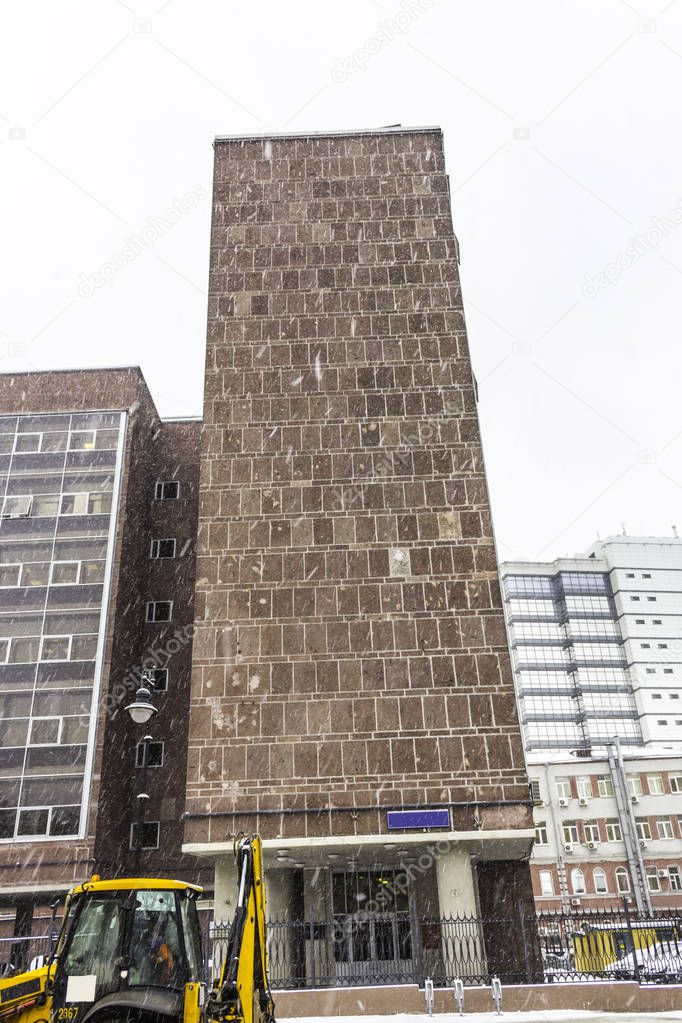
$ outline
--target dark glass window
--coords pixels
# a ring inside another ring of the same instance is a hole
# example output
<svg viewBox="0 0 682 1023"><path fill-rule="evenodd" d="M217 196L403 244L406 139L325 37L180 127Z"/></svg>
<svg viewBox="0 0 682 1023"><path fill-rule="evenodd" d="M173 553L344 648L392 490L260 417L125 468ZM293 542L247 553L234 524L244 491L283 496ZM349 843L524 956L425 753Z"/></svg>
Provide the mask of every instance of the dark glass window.
<svg viewBox="0 0 682 1023"><path fill-rule="evenodd" d="M156 482L155 495L156 500L174 500L179 498L180 494L180 483L176 480L170 481L160 481Z"/></svg>
<svg viewBox="0 0 682 1023"><path fill-rule="evenodd" d="M159 822L150 821L143 823L142 832L142 849L157 849L159 846L159 838L160 826ZM130 848L135 849L137 840L137 824L132 824L131 829Z"/></svg>
<svg viewBox="0 0 682 1023"><path fill-rule="evenodd" d="M147 603L146 612L146 621L157 623L170 622L172 617L172 602L168 601L151 601Z"/></svg>
<svg viewBox="0 0 682 1023"><path fill-rule="evenodd" d="M160 767L163 765L164 753L164 743L161 741L154 741L149 743L148 748L148 758L147 762L149 767ZM136 748L136 766L140 769L143 765L143 756L144 750L143 743L139 743Z"/></svg>
<svg viewBox="0 0 682 1023"><path fill-rule="evenodd" d="M171 559L175 557L176 549L176 543L175 539L153 539L151 545L151 552L150 557L153 559Z"/></svg>

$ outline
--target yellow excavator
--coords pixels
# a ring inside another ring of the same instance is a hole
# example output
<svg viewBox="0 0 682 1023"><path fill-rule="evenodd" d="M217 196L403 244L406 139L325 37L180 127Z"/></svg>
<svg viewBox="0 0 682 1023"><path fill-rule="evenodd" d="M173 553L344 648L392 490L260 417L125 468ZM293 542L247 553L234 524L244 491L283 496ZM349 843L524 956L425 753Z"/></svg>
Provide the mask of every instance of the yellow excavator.
<svg viewBox="0 0 682 1023"><path fill-rule="evenodd" d="M216 982L209 991L204 973L201 932L196 902L202 891L198 886L174 880L141 878L102 880L97 877L71 890L67 898L63 922L54 951L42 967L0 981L0 1023L155 1023L274 1023L274 1005L268 984L265 925L265 891L260 837L239 836L235 841L239 890L225 958Z"/></svg>

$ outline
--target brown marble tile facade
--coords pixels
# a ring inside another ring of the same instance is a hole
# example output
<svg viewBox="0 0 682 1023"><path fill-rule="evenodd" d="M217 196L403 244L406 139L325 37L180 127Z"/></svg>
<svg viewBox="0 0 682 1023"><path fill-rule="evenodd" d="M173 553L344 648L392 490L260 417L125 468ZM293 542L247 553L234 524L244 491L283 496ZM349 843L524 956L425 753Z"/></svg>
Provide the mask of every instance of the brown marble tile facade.
<svg viewBox="0 0 682 1023"><path fill-rule="evenodd" d="M384 830L385 807L451 804L454 827L470 828L477 812L483 829L531 826L527 786L502 609L488 498L440 130L216 142L197 570L197 626L193 657L186 842L223 841L231 831L259 826L264 836L360 834Z"/></svg>

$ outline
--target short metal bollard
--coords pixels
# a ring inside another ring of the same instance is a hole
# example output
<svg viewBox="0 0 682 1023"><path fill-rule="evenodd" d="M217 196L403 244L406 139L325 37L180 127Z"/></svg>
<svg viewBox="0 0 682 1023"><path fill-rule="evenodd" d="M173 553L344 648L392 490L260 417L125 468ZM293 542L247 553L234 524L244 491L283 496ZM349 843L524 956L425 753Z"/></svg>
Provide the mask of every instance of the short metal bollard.
<svg viewBox="0 0 682 1023"><path fill-rule="evenodd" d="M427 1012L430 1017L433 1014L434 1002L434 984L432 978L427 978L425 981L425 995Z"/></svg>
<svg viewBox="0 0 682 1023"><path fill-rule="evenodd" d="M502 987L500 979L496 976L492 977L491 987L494 1004L498 1015L501 1015L502 1011Z"/></svg>
<svg viewBox="0 0 682 1023"><path fill-rule="evenodd" d="M462 978L456 978L454 981L454 993L458 1011L460 1015L464 1015L464 984Z"/></svg>

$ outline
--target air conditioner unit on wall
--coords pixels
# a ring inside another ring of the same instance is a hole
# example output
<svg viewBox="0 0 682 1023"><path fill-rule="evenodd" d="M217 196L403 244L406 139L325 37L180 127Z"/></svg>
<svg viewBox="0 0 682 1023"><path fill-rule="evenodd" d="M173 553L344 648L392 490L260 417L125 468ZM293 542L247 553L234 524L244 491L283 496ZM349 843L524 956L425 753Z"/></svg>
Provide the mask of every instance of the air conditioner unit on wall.
<svg viewBox="0 0 682 1023"><path fill-rule="evenodd" d="M587 848L591 850L593 850L597 848L598 843L593 841L589 841L587 844Z"/></svg>
<svg viewBox="0 0 682 1023"><path fill-rule="evenodd" d="M587 806L588 804L588 799L585 797L580 797L579 801L579 805L582 806Z"/></svg>
<svg viewBox="0 0 682 1023"><path fill-rule="evenodd" d="M632 795L631 798L632 803L638 803L639 801L639 797L636 795Z"/></svg>
<svg viewBox="0 0 682 1023"><path fill-rule="evenodd" d="M564 798L559 798L558 803L559 807L566 807L570 804L569 803L568 799Z"/></svg>
<svg viewBox="0 0 682 1023"><path fill-rule="evenodd" d="M571 905L574 906L578 906L581 904L581 900L578 898L572 898L571 901Z"/></svg>
<svg viewBox="0 0 682 1023"><path fill-rule="evenodd" d="M647 844L647 841L643 839L640 839L639 842L640 847L642 848L646 848Z"/></svg>
<svg viewBox="0 0 682 1023"><path fill-rule="evenodd" d="M669 876L668 871L667 869L663 868L658 868L657 871L657 876L660 878L666 878Z"/></svg>
<svg viewBox="0 0 682 1023"><path fill-rule="evenodd" d="M573 844L569 842L564 844L564 849L567 853L571 853L573 850Z"/></svg>

